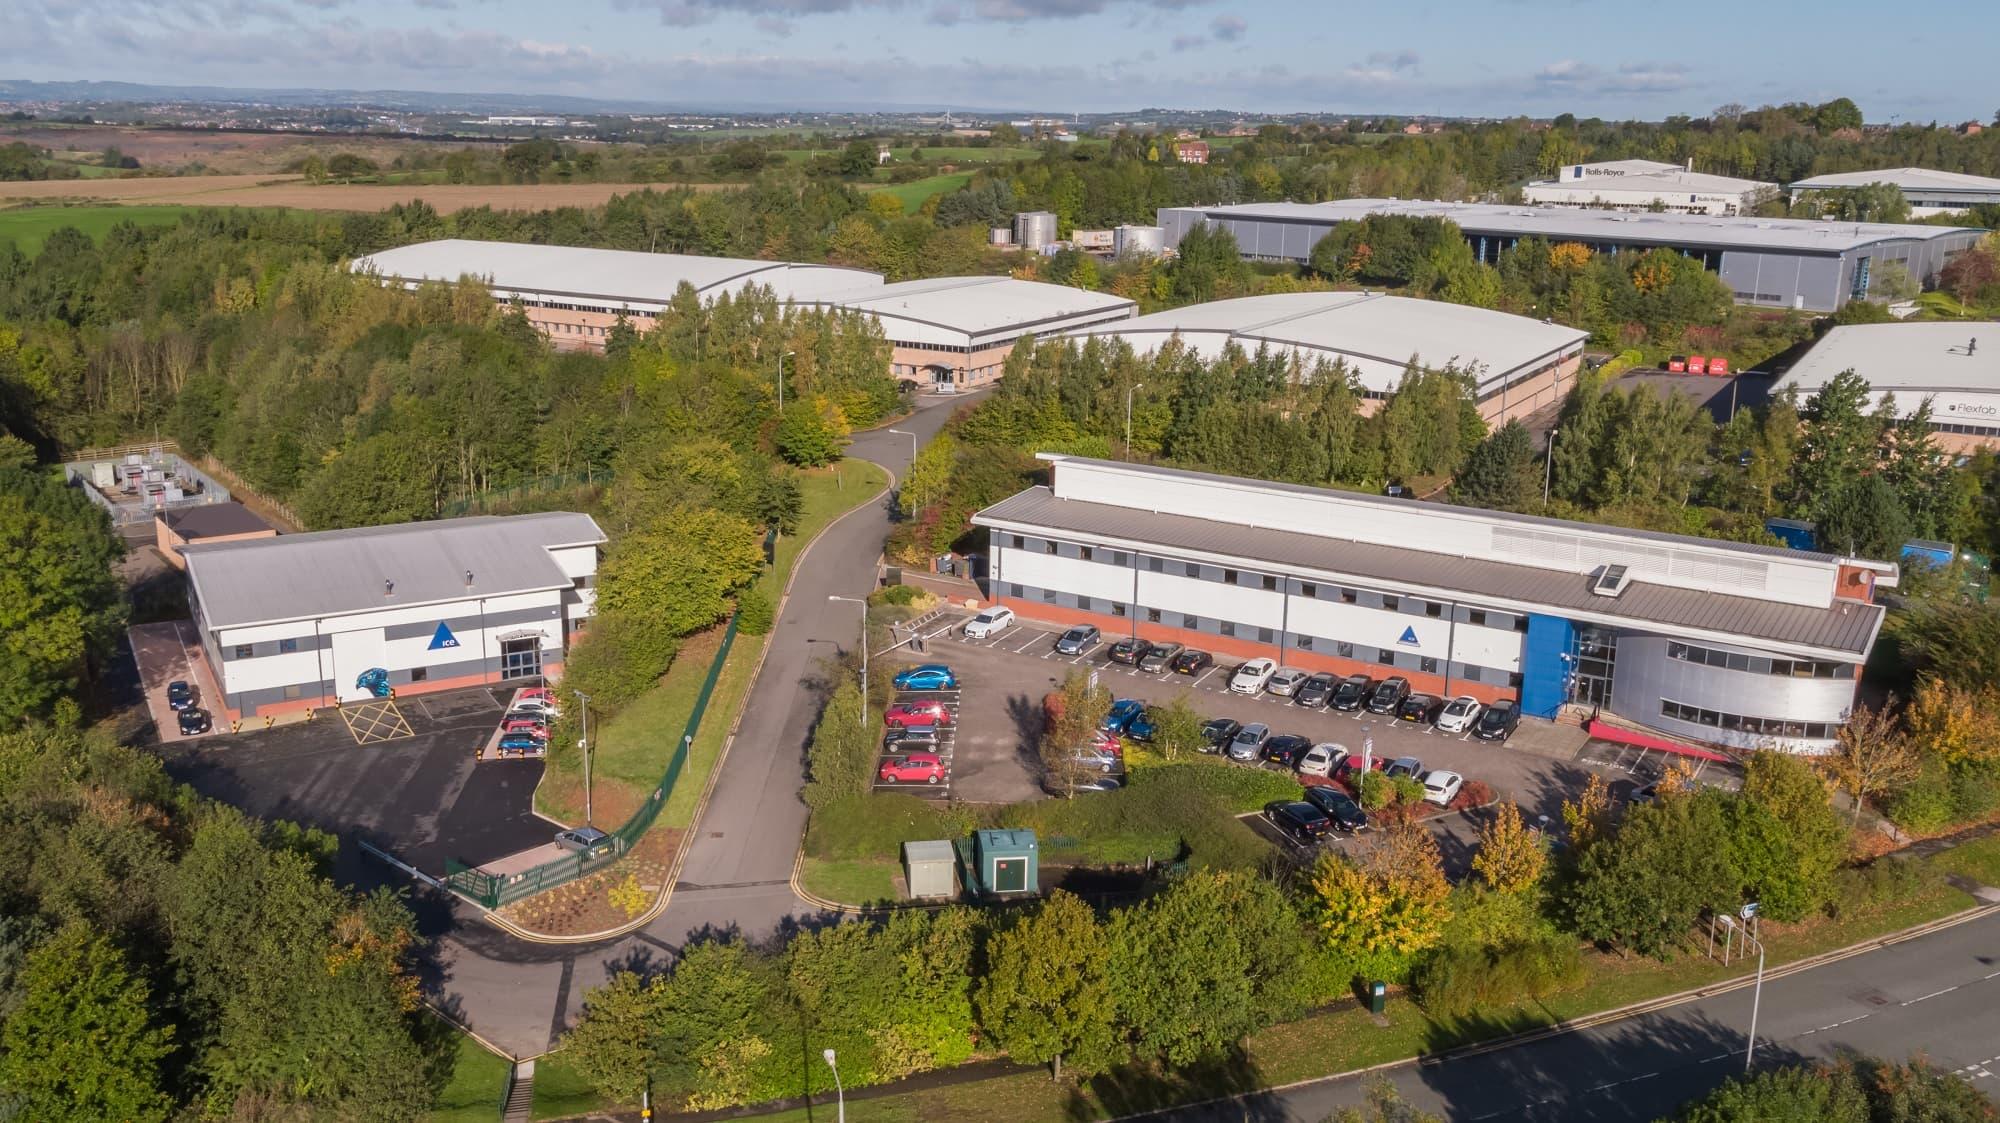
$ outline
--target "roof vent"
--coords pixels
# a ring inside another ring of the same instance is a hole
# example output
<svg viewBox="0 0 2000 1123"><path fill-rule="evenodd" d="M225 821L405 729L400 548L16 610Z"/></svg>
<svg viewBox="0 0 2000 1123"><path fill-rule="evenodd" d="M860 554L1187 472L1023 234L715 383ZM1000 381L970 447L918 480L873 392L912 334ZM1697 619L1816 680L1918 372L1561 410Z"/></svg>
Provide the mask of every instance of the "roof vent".
<svg viewBox="0 0 2000 1123"><path fill-rule="evenodd" d="M469 589L473 587L474 583L474 572L469 569L464 572L464 581L465 587Z"/></svg>
<svg viewBox="0 0 2000 1123"><path fill-rule="evenodd" d="M394 581L386 578L383 583L384 585L384 594L385 598L393 596L394 590Z"/></svg>
<svg viewBox="0 0 2000 1123"><path fill-rule="evenodd" d="M1596 595L1615 598L1621 594L1630 582L1627 565L1612 564L1601 567L1591 584L1591 592Z"/></svg>

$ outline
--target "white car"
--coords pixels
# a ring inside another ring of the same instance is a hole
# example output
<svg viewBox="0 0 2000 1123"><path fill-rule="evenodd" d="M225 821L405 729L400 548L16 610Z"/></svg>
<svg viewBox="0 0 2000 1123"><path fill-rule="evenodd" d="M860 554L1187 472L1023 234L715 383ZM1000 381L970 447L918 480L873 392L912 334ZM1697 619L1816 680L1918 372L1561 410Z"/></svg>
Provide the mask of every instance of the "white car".
<svg viewBox="0 0 2000 1123"><path fill-rule="evenodd" d="M1458 793L1463 785L1464 779L1459 773L1443 770L1435 770L1426 774L1422 781L1424 789L1423 800L1442 806L1448 806Z"/></svg>
<svg viewBox="0 0 2000 1123"><path fill-rule="evenodd" d="M963 626L963 634L968 639L982 639L997 635L1014 624L1015 616L1012 610L1004 607L994 607L982 611Z"/></svg>
<svg viewBox="0 0 2000 1123"><path fill-rule="evenodd" d="M1481 704L1471 696L1459 696L1448 703L1438 717L1435 724L1438 731L1450 733L1461 733L1469 730L1482 710Z"/></svg>
<svg viewBox="0 0 2000 1123"><path fill-rule="evenodd" d="M1271 676L1266 684L1265 688L1270 694L1289 697L1310 677L1310 672L1295 667L1280 667Z"/></svg>
<svg viewBox="0 0 2000 1123"><path fill-rule="evenodd" d="M1254 695L1263 690L1278 668L1274 660L1267 658L1260 658L1244 663L1232 676L1228 685L1232 692Z"/></svg>
<svg viewBox="0 0 2000 1123"><path fill-rule="evenodd" d="M561 710L544 697L528 697L514 703L511 712L522 712L540 714L552 720L560 716Z"/></svg>
<svg viewBox="0 0 2000 1123"><path fill-rule="evenodd" d="M1298 767L1298 772L1303 775L1322 777L1329 777L1350 754L1345 746L1335 743L1328 742L1315 745L1301 758Z"/></svg>

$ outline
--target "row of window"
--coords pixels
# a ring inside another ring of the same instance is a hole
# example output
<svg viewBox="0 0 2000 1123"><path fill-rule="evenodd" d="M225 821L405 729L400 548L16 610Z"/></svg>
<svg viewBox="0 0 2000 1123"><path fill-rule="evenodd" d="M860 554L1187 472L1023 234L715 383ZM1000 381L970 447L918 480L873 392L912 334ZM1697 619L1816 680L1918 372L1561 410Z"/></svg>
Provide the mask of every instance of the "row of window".
<svg viewBox="0 0 2000 1123"><path fill-rule="evenodd" d="M1939 432L1992 438L2000 435L2000 426L1979 425L1960 422L1944 422L1932 420L1929 424L1931 432Z"/></svg>
<svg viewBox="0 0 2000 1123"><path fill-rule="evenodd" d="M539 321L534 324L546 333L557 334L575 334L596 337L608 336L609 328L586 325L578 325L554 321Z"/></svg>
<svg viewBox="0 0 2000 1123"><path fill-rule="evenodd" d="M1699 725L1756 736L1791 739L1824 740L1837 736L1844 723L1836 722L1807 722L1729 714L1663 699L1660 712L1663 717Z"/></svg>
<svg viewBox="0 0 2000 1123"><path fill-rule="evenodd" d="M1853 676L1851 665L1837 662L1777 659L1723 651L1672 641L1667 646L1668 658L1690 663L1733 670L1798 678L1839 679Z"/></svg>
<svg viewBox="0 0 2000 1123"><path fill-rule="evenodd" d="M652 319L657 317L658 311L641 309L622 309L605 306L588 305L550 301L520 300L523 306L587 312L610 315L615 315L622 311L630 318Z"/></svg>

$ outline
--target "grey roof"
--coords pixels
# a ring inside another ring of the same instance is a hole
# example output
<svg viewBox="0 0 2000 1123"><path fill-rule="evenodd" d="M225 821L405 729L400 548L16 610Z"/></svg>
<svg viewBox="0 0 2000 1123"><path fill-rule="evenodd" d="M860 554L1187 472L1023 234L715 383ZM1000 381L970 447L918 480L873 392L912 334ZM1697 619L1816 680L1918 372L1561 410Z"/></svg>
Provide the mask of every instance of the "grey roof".
<svg viewBox="0 0 2000 1123"><path fill-rule="evenodd" d="M683 282L705 295L748 281L773 288L780 300L797 295L814 295L837 288L847 290L883 282L879 273L836 266L469 239L442 239L397 247L354 259L352 269L407 281L428 280L454 282L465 276L483 277L494 289L545 296L564 296L655 304L667 302Z"/></svg>
<svg viewBox="0 0 2000 1123"><path fill-rule="evenodd" d="M191 542L195 539L225 535L256 533L275 530L272 526L238 502L226 502L175 509L163 513L159 516L171 530Z"/></svg>
<svg viewBox="0 0 2000 1123"><path fill-rule="evenodd" d="M1911 167L1825 174L1793 182L1791 188L1808 190L1866 186L1875 183L1888 183L1904 190L1985 193L2000 195L2000 179L1959 173Z"/></svg>
<svg viewBox="0 0 2000 1123"><path fill-rule="evenodd" d="M1794 385L1806 396L1817 392L1837 374L1851 369L1868 382L1872 390L1897 392L1903 414L1915 410L1924 394L1956 392L1986 394L2000 393L2000 323L1989 321L1940 321L1838 326L1828 331L1773 387L1774 394Z"/></svg>
<svg viewBox="0 0 2000 1123"><path fill-rule="evenodd" d="M208 628L235 627L566 587L573 583L547 551L554 547L604 543L605 535L590 516L566 511L510 516L486 516L340 530L185 547L189 573ZM393 593L385 596L385 582L394 582Z"/></svg>
<svg viewBox="0 0 2000 1123"><path fill-rule="evenodd" d="M1030 488L974 515L979 525L1008 524L1117 540L1139 549L1216 555L1331 576L1381 582L1393 588L1428 588L1480 598L1552 609L1571 615L1625 620L1639 627L1681 628L1770 641L1856 657L1866 656L1884 611L1880 606L1841 602L1827 608L1786 604L1633 581L1617 599L1591 594L1587 575L1337 539L1321 535L1232 524L1100 503L1056 498L1047 486Z"/></svg>

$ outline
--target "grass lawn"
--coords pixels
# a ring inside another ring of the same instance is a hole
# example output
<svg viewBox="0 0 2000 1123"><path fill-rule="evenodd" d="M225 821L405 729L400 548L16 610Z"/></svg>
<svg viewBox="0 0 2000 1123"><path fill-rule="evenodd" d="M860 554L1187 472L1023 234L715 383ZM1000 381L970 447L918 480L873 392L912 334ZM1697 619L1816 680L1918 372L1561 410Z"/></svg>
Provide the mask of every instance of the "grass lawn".
<svg viewBox="0 0 2000 1123"><path fill-rule="evenodd" d="M1930 861L1943 872L1961 874L1987 886L2000 886L2000 833L1977 839L1935 855Z"/></svg>
<svg viewBox="0 0 2000 1123"><path fill-rule="evenodd" d="M916 213L928 199L933 196L959 190L970 182L973 173L964 172L933 176L903 184L889 185L871 189L896 197L902 202L906 214Z"/></svg>
<svg viewBox="0 0 2000 1123"><path fill-rule="evenodd" d="M0 241L12 240L23 253L31 257L37 254L48 235L65 226L72 226L98 241L118 222L127 221L142 225L170 225L178 222L181 216L195 208L175 206L30 206L0 209Z"/></svg>
<svg viewBox="0 0 2000 1123"><path fill-rule="evenodd" d="M892 859L829 859L806 857L801 864L800 881L810 892L824 899L847 904L867 904L896 898L895 879L900 870L899 861Z"/></svg>
<svg viewBox="0 0 2000 1123"><path fill-rule="evenodd" d="M428 1118L431 1123L490 1123L499 1117L511 1070L510 1062L492 1053L470 1036L454 1031L457 1042L457 1053L450 1078Z"/></svg>
<svg viewBox="0 0 2000 1123"><path fill-rule="evenodd" d="M538 1120L577 1115L604 1108L604 1102L580 1074L565 1064L560 1053L537 1058L531 1112L531 1117Z"/></svg>

